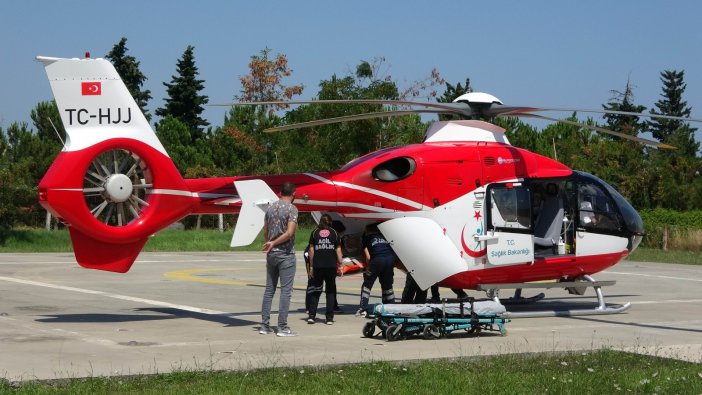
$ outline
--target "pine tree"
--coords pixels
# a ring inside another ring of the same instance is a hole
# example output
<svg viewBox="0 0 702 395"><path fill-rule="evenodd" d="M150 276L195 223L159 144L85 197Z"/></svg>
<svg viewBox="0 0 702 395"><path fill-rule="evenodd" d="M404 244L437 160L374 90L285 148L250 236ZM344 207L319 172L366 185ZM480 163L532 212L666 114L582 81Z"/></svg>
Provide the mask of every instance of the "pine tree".
<svg viewBox="0 0 702 395"><path fill-rule="evenodd" d="M662 142L669 143L676 146L682 155L694 157L699 149L699 145L694 138L694 134L697 129L691 127L684 121L654 118L647 123L654 137ZM684 71L666 71L661 72L661 80L663 83L662 99L655 103L658 111L652 109L651 114L657 114L681 117L689 117L691 113L691 109L683 99L682 97L686 87L684 80Z"/></svg>
<svg viewBox="0 0 702 395"><path fill-rule="evenodd" d="M139 69L140 62L136 61L134 57L125 53L129 50L126 46L127 39L123 36L120 40L104 58L110 60L127 87L139 107L149 121L151 120L151 116L148 112L147 108L148 102L152 97L149 90L142 90L142 87L147 78Z"/></svg>
<svg viewBox="0 0 702 395"><path fill-rule="evenodd" d="M603 159L605 165L599 175L606 178L609 182L616 186L621 193L636 207L645 207L650 205L649 199L651 186L654 182L653 173L646 168L650 166L644 146L636 142L603 135L602 139L613 140L608 144L602 144L594 154ZM636 116L609 113L603 116L606 122L605 127L610 130L637 137L646 127L647 123ZM612 90L613 97L608 104L602 106L604 110L641 113L646 110L646 106L634 104L633 84L628 79L624 91Z"/></svg>
<svg viewBox="0 0 702 395"><path fill-rule="evenodd" d="M170 115L178 120L187 126L191 134L191 141L194 142L202 137L204 133L202 129L210 124L199 115L204 111L204 106L208 101L207 96L197 94L204 88L203 81L195 78L199 73L195 63L193 52L195 47L189 45L177 63L177 75L172 76L171 83L163 83L167 90L168 98L164 99L166 103L164 107L160 108L155 111L156 115L163 117Z"/></svg>
<svg viewBox="0 0 702 395"><path fill-rule="evenodd" d="M637 136L646 126L646 122L641 121L639 117L630 115L610 114L603 115L608 129L633 136ZM610 102L602 106L604 110L627 112L633 112L640 113L646 110L645 106L633 104L634 97L632 83L628 79L623 93L615 90L612 91L613 97Z"/></svg>

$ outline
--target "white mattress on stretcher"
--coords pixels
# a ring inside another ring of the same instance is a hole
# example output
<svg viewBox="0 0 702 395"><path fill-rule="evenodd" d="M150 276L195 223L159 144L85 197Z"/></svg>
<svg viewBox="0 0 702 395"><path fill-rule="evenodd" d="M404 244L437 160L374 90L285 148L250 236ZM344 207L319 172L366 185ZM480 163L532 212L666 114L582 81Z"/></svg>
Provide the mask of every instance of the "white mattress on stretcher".
<svg viewBox="0 0 702 395"><path fill-rule="evenodd" d="M460 303L448 303L446 304L378 304L374 306L374 314L378 315L389 314L407 316L417 316L431 314L436 309L444 310L447 315L460 315ZM478 301L474 302L473 307L478 316L491 314L498 315L506 312L506 308L501 303L490 300ZM472 312L470 303L463 303L463 314L468 315Z"/></svg>

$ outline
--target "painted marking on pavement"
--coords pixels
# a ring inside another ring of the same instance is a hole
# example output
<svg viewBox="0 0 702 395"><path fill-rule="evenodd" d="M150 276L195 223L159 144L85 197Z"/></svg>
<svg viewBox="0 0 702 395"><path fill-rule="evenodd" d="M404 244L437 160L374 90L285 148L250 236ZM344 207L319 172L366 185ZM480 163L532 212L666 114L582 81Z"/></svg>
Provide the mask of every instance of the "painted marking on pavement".
<svg viewBox="0 0 702 395"><path fill-rule="evenodd" d="M35 281L0 276L0 281L4 281L28 285L37 286L73 292L102 296L110 298L134 302L161 307L172 308L187 311L206 314L217 315L227 315L231 313L221 311L178 304L124 295L101 291L72 287L58 285Z"/></svg>

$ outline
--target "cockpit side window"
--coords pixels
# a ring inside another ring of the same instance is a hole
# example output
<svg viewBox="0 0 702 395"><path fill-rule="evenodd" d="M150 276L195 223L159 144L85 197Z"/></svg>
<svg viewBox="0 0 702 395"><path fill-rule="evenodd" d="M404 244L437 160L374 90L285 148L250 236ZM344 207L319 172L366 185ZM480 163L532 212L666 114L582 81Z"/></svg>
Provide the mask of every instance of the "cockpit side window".
<svg viewBox="0 0 702 395"><path fill-rule="evenodd" d="M595 231L599 230L604 231L615 231L620 230L621 226L615 205L607 194L603 190L600 186L589 183L583 183L578 185L579 222L579 226L589 230Z"/></svg>
<svg viewBox="0 0 702 395"><path fill-rule="evenodd" d="M413 174L416 169L416 164L415 160L409 157L396 157L380 164L373 168L372 175L376 180L388 182L397 181L406 178Z"/></svg>

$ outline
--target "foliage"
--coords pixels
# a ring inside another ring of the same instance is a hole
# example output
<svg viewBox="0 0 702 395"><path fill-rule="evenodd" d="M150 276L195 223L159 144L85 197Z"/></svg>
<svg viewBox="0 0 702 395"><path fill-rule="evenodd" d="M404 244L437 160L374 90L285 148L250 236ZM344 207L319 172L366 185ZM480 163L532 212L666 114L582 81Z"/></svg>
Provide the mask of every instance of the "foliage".
<svg viewBox="0 0 702 395"><path fill-rule="evenodd" d="M50 139L33 132L26 123L14 123L5 131L0 130L0 179L0 224L7 226L23 223L37 225L39 216L43 216L37 200L37 184L60 150L58 139L52 130ZM32 116L41 128L46 125L42 121L48 118L37 114L51 113L52 104L45 102L39 104L32 112ZM45 129L44 134L50 134Z"/></svg>
<svg viewBox="0 0 702 395"><path fill-rule="evenodd" d="M314 104L302 105L283 114L284 105L235 106L226 114L222 125L204 130L208 123L200 117L208 98L199 94L205 81L199 79L192 46L188 46L176 65L176 74L166 86L168 93L164 107L155 111L162 118L156 132L181 173L187 178L334 170L357 157L381 148L420 142L428 125L419 116L385 117L311 127L283 133L263 133L266 128L328 118L405 109L401 106L388 106L376 104ZM700 147L692 137L695 129L683 122L654 119L644 123L639 117L617 114L604 115L604 127L637 137L651 128L655 137L679 148L673 151L659 150L593 132L588 128L555 123L540 130L515 118L497 118L491 121L504 128L507 136L513 145L556 159L569 167L594 174L614 186L638 209L663 208L679 211L702 209L702 158L696 155ZM36 200L36 186L62 145L53 126L64 140L65 134L55 102L40 102L31 112L34 130L25 124L13 124L0 132L0 223L7 226L18 224L38 225L42 211ZM435 68L424 78L403 86L389 74L390 65L381 57L361 61L348 75L333 75L319 82L316 99L431 99L440 102L450 102L460 95L473 90L470 79L454 84L446 83ZM304 91L302 85L288 83L293 74L288 57L266 48L250 58L248 74L239 78L242 86L235 98L241 101L276 101L293 99ZM139 69L139 62L132 56L127 55L126 38L122 39L107 53L142 109L150 98L150 91L140 91L146 78ZM652 113L679 116L689 116L691 109L684 100L684 71L665 71L661 73L662 94ZM644 111L646 107L634 101L634 84L628 79L621 91L614 90L611 99L602 107L607 110L634 112ZM580 120L575 112L568 120L597 125L593 119ZM439 86L445 86L444 92L436 93Z"/></svg>
<svg viewBox="0 0 702 395"><path fill-rule="evenodd" d="M446 88L442 96L436 98L437 102L442 103L450 103L460 96L467 93L473 92L473 89L470 84L470 79L466 77L465 84L463 87L459 81L455 86L447 82L445 84ZM443 121L448 120L455 119L459 119L459 116L455 115L439 115L439 120Z"/></svg>
<svg viewBox="0 0 702 395"><path fill-rule="evenodd" d="M197 165L202 165L211 164L211 160L208 160L209 152L199 139L194 145L192 142L191 132L185 124L172 116L168 115L159 123L157 131L157 136L170 156L179 171L184 175L188 169Z"/></svg>
<svg viewBox="0 0 702 395"><path fill-rule="evenodd" d="M285 139L281 136L264 133L265 129L279 125L280 117L274 112L287 106L274 104L272 105L244 106L233 106L225 118L224 127L216 129L211 141L221 145L213 148L213 157L216 165L232 171L236 174L275 173L282 173L280 155L291 148L284 144ZM292 75L293 70L289 67L287 57L281 53L271 58L271 50L267 47L257 55L252 56L249 65L249 74L240 77L242 88L239 95L235 95L236 99L243 102L252 102L289 100L303 92L304 87L300 85L286 85L283 80Z"/></svg>
<svg viewBox="0 0 702 395"><path fill-rule="evenodd" d="M203 128L210 124L199 115L204 111L204 105L207 104L209 99L205 96L198 93L204 89L204 80L200 80L196 78L199 73L195 63L193 46L188 46L182 56L177 62L176 69L177 75L172 76L171 83L163 83L167 90L168 97L165 99L166 103L164 107L159 108L155 111L156 115L163 117L170 115L186 125L190 131L193 144L198 139L203 137L204 132Z"/></svg>
<svg viewBox="0 0 702 395"><path fill-rule="evenodd" d="M642 245L649 247L661 248L663 241L663 229L667 228L669 244L670 248L702 251L702 239L698 239L702 233L702 210L693 210L681 212L663 208L658 208L654 209L645 209L640 211L640 215L644 221L646 234Z"/></svg>
<svg viewBox="0 0 702 395"><path fill-rule="evenodd" d="M60 116L56 102L52 100L38 103L34 109L30 112L30 117L36 129L36 137L43 140L49 144L53 143L57 149L60 149L60 143L66 141L66 132Z"/></svg>
<svg viewBox="0 0 702 395"><path fill-rule="evenodd" d="M353 159L378 149L393 146L420 142L427 126L417 114L399 117L377 118L317 126L304 129L304 133L289 134L286 140L294 157L286 157L286 163L290 163L294 170L327 170L336 169ZM390 75L384 74L384 59L377 58L371 61L361 61L357 67L355 75L339 76L335 74L319 83L318 100L393 100L402 99L408 96L415 98L427 91L430 98L436 95L432 90L436 85L444 82L435 68L425 80L416 81L407 87L400 89ZM292 124L315 120L400 109L395 107L376 104L312 104L302 106L287 113L283 122Z"/></svg>
<svg viewBox="0 0 702 395"><path fill-rule="evenodd" d="M684 71L666 70L660 73L663 86L662 98L655 105L659 111L653 110L650 113L682 117L689 117L691 113L691 108L687 106L687 102L681 98L686 88L684 81ZM648 123L654 138L662 142L672 143L671 139L675 139L679 143L684 142L687 144L679 146L688 154L695 155L699 148L699 144L694 141L694 133L696 129L685 125L682 121L658 118L652 118Z"/></svg>
<svg viewBox="0 0 702 395"><path fill-rule="evenodd" d="M128 50L126 46L127 38L123 37L120 40L105 57L107 59L111 61L138 106L144 114L147 120L151 121L151 116L148 112L147 108L148 102L152 97L149 90L142 90L142 87L147 78L139 69L140 63L136 58L130 55L125 55Z"/></svg>

